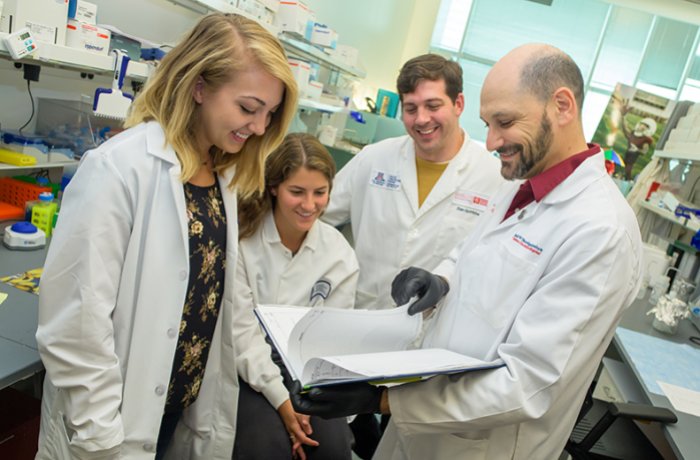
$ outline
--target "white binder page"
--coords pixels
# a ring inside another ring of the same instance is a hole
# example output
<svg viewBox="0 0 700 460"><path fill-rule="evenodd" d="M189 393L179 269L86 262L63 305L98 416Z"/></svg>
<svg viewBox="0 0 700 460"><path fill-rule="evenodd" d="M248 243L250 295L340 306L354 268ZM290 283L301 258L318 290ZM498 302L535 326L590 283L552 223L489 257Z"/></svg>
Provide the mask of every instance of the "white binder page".
<svg viewBox="0 0 700 460"><path fill-rule="evenodd" d="M457 372L498 367L502 365L502 361L487 362L463 355L444 349L415 349L410 350L386 352L360 355L333 356L310 360L305 366L302 375L302 380L306 382L327 381L335 379L345 379L360 376L366 377L376 380L414 376L428 377L436 374Z"/></svg>
<svg viewBox="0 0 700 460"><path fill-rule="evenodd" d="M267 334L271 339L281 356L286 366L293 376L298 378L300 375L288 360L288 339L294 327L304 315L308 313L309 307L288 306L280 305L262 305L254 309L255 313L261 322Z"/></svg>
<svg viewBox="0 0 700 460"><path fill-rule="evenodd" d="M421 329L422 315L409 316L407 312L408 306L383 310L357 310L320 307L313 308L297 323L290 335L287 353L289 361L299 374L307 361L313 358L320 357L404 350L415 340Z"/></svg>

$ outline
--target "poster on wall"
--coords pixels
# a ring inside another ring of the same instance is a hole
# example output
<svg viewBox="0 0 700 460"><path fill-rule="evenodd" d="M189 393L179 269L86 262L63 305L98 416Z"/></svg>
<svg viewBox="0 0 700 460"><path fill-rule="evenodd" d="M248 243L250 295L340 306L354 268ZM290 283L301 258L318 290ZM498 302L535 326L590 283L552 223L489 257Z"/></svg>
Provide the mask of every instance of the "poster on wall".
<svg viewBox="0 0 700 460"><path fill-rule="evenodd" d="M675 101L638 89L618 83L613 92L591 142L598 143L605 152L606 159L614 164L614 174L626 180L631 180L644 168L651 159L657 142L663 132L675 105Z"/></svg>

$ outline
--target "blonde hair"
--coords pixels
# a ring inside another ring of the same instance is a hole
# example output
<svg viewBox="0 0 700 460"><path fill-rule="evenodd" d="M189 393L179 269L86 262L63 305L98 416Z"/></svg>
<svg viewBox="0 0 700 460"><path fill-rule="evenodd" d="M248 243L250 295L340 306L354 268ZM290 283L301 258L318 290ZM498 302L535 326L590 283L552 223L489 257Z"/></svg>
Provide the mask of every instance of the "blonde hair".
<svg viewBox="0 0 700 460"><path fill-rule="evenodd" d="M146 121L154 120L160 123L165 133L166 142L173 147L182 166L182 181L187 182L202 164L196 145L195 127L198 115L198 106L193 97L193 91L200 77L214 91L235 78L236 74L257 65L282 82L285 88L282 104L273 116L263 136L250 136L238 154L227 154L214 146L211 151L216 172L234 166L237 172L229 186L236 187L239 197L248 197L261 192L264 187L264 166L266 157L280 144L295 113L298 90L284 51L279 41L258 23L238 15L217 13L203 17L179 44L166 55L142 92L135 100L126 123L127 128Z"/></svg>
<svg viewBox="0 0 700 460"><path fill-rule="evenodd" d="M328 193L330 194L333 179L336 172L335 162L326 148L313 136L303 133L294 133L286 136L281 145L267 158L265 170L265 192L238 201L239 239L248 237L255 233L267 213L274 208L276 200L270 190L277 187L302 167L312 171L317 171L323 174L328 181L329 186Z"/></svg>

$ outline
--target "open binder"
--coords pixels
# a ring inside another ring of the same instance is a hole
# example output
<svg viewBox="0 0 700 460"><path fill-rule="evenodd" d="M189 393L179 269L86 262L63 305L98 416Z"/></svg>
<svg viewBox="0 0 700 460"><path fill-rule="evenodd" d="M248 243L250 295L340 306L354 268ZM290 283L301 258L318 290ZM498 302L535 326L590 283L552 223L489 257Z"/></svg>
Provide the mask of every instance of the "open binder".
<svg viewBox="0 0 700 460"><path fill-rule="evenodd" d="M380 384L402 383L431 377L435 375L457 373L494 368L505 365L501 360L486 362L445 349L409 349L420 334L422 322L421 315L408 316L407 306L386 310L360 310L319 307L314 308L277 305L259 305L255 310L255 314L280 354L292 378L299 380L305 388L363 381Z"/></svg>

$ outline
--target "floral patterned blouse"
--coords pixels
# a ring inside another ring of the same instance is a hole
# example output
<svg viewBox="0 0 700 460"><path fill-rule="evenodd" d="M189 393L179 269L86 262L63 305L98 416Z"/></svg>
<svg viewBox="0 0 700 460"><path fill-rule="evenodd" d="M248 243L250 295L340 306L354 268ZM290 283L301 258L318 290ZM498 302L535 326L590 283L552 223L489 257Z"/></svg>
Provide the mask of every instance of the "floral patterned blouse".
<svg viewBox="0 0 700 460"><path fill-rule="evenodd" d="M221 193L217 181L213 186L201 187L188 183L184 185L189 233L190 268L187 294L182 316L165 409L166 413L181 411L196 400L204 374L210 345L213 337L222 298L224 285L226 242L226 217Z"/></svg>

